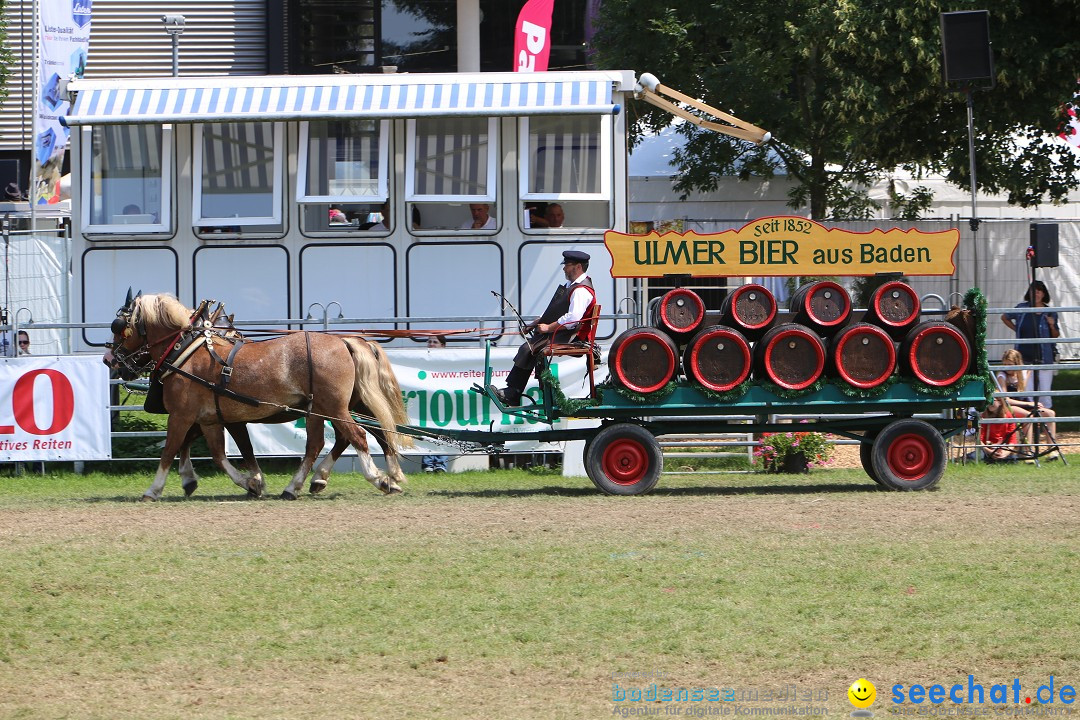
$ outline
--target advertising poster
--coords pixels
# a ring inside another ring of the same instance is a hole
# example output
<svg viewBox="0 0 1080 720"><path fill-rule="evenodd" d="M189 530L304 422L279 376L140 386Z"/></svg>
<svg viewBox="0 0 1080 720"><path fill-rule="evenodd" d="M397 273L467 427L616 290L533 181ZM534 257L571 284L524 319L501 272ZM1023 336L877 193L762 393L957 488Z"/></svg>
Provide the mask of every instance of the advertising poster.
<svg viewBox="0 0 1080 720"><path fill-rule="evenodd" d="M39 47L37 117L34 142L34 155L31 201L41 206L60 202L60 186L61 170L69 138L69 129L60 124L59 118L67 113L69 105L62 85L72 77L82 77L86 66L90 33L92 0L39 0Z"/></svg>
<svg viewBox="0 0 1080 720"><path fill-rule="evenodd" d="M102 460L111 458L109 403L109 372L99 356L26 356L0 360L0 462Z"/></svg>
<svg viewBox="0 0 1080 720"><path fill-rule="evenodd" d="M547 72L551 46L551 31L554 0L528 0L521 9L515 25L515 40L514 44L515 72Z"/></svg>
<svg viewBox="0 0 1080 720"><path fill-rule="evenodd" d="M437 433L441 430L493 430L507 435L507 452L531 452L542 445L534 441L514 441L513 433L541 430L549 427L504 414L487 398L471 391L472 384L484 384L484 350L475 348L459 349L445 348L394 349L388 352L403 393L410 424ZM306 421L301 419L294 422L275 425L250 425L249 430L257 455L303 455L306 436ZM589 393L584 358L562 358L554 366L564 392L569 397L585 397ZM490 361L494 369L492 384L502 388L516 352L515 346L492 348ZM415 452L419 454L460 454L462 450L451 445L417 440ZM525 394L539 401L540 393L536 380L531 379ZM326 450L333 444L333 429L325 424ZM382 453L375 440L368 435L372 454ZM230 436L227 449L230 455L238 454ZM597 368L597 383L603 379L603 369ZM566 421L560 421L555 427L566 427ZM350 447L345 454L355 455ZM559 450L550 445L547 450Z"/></svg>

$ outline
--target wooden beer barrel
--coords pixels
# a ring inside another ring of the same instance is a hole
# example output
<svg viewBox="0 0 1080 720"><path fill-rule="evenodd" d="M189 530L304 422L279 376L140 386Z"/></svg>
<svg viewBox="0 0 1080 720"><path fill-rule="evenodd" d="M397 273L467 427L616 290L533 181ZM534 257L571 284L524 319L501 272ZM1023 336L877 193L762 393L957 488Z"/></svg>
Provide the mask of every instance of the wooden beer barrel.
<svg viewBox="0 0 1080 720"><path fill-rule="evenodd" d="M756 379L770 381L786 389L799 390L810 386L823 375L826 359L825 346L820 336L809 327L795 323L786 323L772 328L754 345L754 374Z"/></svg>
<svg viewBox="0 0 1080 720"><path fill-rule="evenodd" d="M728 293L721 306L721 315L719 324L737 329L749 340L759 339L775 322L777 315L777 305L774 295L765 287L758 284L746 284Z"/></svg>
<svg viewBox="0 0 1080 720"><path fill-rule="evenodd" d="M836 282L824 280L804 284L797 289L789 301L789 309L792 315L792 321L806 326L825 336L832 336L847 323L851 312L851 302L847 291Z"/></svg>
<svg viewBox="0 0 1080 720"><path fill-rule="evenodd" d="M909 331L902 344L898 363L902 373L913 376L918 380L928 385L942 387L954 384L967 372L972 358L970 343L964 333L952 323L938 321L927 321L917 325Z"/></svg>
<svg viewBox="0 0 1080 720"><path fill-rule="evenodd" d="M683 288L676 288L664 294L657 305L653 305L652 324L676 340L685 340L694 334L701 326L705 318L705 306L700 296L694 291Z"/></svg>
<svg viewBox="0 0 1080 720"><path fill-rule="evenodd" d="M832 339L829 350L829 371L857 388L868 389L879 386L891 376L896 367L896 350L893 340L883 328L867 323L856 323L841 330Z"/></svg>
<svg viewBox="0 0 1080 720"><path fill-rule="evenodd" d="M673 340L662 330L652 327L636 327L623 331L613 342L608 353L609 373L612 380L625 388L641 393L650 393L662 388L675 377L678 369L678 350Z"/></svg>
<svg viewBox="0 0 1080 720"><path fill-rule="evenodd" d="M727 392L744 382L750 376L752 360L749 342L737 329L718 325L703 328L690 341L683 352L682 359L683 369L688 379L693 379L708 389L719 392Z"/></svg>
<svg viewBox="0 0 1080 720"><path fill-rule="evenodd" d="M881 286L873 293L864 320L883 328L894 340L902 340L910 329L918 324L921 308L919 297L911 286L899 281L889 281Z"/></svg>

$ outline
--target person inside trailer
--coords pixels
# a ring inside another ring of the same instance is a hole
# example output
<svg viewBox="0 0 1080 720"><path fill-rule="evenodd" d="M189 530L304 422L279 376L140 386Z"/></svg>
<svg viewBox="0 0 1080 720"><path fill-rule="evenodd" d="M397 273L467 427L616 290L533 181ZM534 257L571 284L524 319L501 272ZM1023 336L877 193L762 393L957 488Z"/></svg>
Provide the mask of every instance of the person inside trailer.
<svg viewBox="0 0 1080 720"><path fill-rule="evenodd" d="M547 206L545 213L546 227L551 228L561 228L565 220L565 214L562 205L557 203L552 203Z"/></svg>
<svg viewBox="0 0 1080 720"><path fill-rule="evenodd" d="M460 229L473 229L492 230L496 229L496 222L494 218L490 216L490 205L486 203L469 204L471 220L461 225Z"/></svg>
<svg viewBox="0 0 1080 720"><path fill-rule="evenodd" d="M591 256L583 251L568 250L562 252L563 258L562 267L566 281L557 287L547 307L539 318L525 326L524 330L528 335L516 354L513 367L507 377L506 388L493 390L496 396L506 407L518 406L528 380L535 368L537 356L552 343L567 343L577 339L587 338L590 328L580 321L590 313L596 302L595 290L587 272Z"/></svg>

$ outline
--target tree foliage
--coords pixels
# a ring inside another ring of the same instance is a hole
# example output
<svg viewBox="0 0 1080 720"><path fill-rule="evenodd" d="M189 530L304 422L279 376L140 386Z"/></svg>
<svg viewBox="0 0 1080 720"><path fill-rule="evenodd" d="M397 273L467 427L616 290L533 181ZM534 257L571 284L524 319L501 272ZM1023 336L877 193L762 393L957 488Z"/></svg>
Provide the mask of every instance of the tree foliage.
<svg viewBox="0 0 1080 720"><path fill-rule="evenodd" d="M720 176L769 177L782 171L798 182L789 199L794 207L808 202L813 218L865 217L874 209L865 189L899 167L920 176L933 172L962 187L970 187L966 94L947 89L942 78L941 11L983 9L970 0L944 5L936 0L910 0L898 3L875 0L784 0L760 6L727 0L605 0L594 45L598 66L653 72L666 84L772 131L774 140L759 148L684 123L678 130L687 136L686 148L676 153L681 191L715 189ZM1028 207L1046 201L1059 202L1080 183L1078 156L1056 140L1080 75L1080 26L1076 2L1063 0L999 0L989 4L996 87L974 93L977 183L982 191L1006 194L1010 203ZM636 102L631 109L636 134L659 130L671 121L666 112ZM909 213L925 204L925 195L900 199Z"/></svg>

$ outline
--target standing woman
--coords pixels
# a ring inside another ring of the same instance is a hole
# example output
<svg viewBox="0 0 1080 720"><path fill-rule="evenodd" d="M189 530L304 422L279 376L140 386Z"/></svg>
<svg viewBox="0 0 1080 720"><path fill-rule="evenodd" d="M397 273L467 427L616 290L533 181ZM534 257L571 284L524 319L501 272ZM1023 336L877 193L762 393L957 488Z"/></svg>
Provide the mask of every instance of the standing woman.
<svg viewBox="0 0 1080 720"><path fill-rule="evenodd" d="M1056 338L1060 336L1057 312L1038 312L1036 313L1006 313L1001 316L1002 322L1016 333L1017 339ZM1020 352L1025 364L1050 365L1054 363L1056 348L1055 343L1042 343L1018 342L1015 347ZM1051 297L1045 283L1037 280L1031 283L1024 298L1024 302L1018 303L1017 308L1046 307L1051 303ZM1040 369L1032 372L1034 392L1051 390L1054 373L1054 369ZM1039 396L1035 400L1047 408L1052 407L1052 396Z"/></svg>

